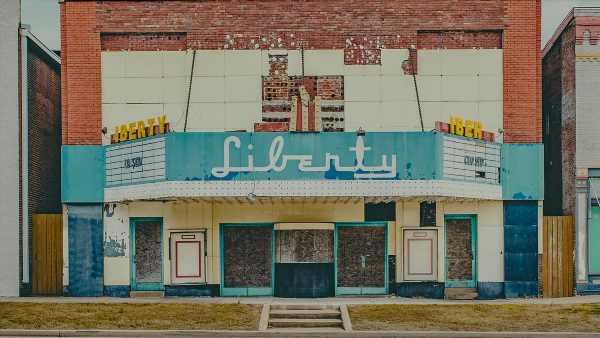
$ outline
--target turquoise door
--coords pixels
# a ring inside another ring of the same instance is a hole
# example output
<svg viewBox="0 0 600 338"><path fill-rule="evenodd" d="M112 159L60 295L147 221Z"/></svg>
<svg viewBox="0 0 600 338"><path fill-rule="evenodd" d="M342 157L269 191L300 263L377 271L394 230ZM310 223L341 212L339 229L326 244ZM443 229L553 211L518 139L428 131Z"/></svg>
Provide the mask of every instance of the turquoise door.
<svg viewBox="0 0 600 338"><path fill-rule="evenodd" d="M221 283L220 288L221 296L272 296L274 281L274 229L273 224L222 224L220 229L221 247Z"/></svg>
<svg viewBox="0 0 600 338"><path fill-rule="evenodd" d="M387 223L354 223L352 224L336 224L334 236L335 287L335 295L379 295L388 293L388 269L387 246Z"/></svg>
<svg viewBox="0 0 600 338"><path fill-rule="evenodd" d="M162 218L130 218L130 245L131 251L130 255L131 287L132 291L159 291L164 289L163 277L162 250L163 245L162 224Z"/></svg>
<svg viewBox="0 0 600 338"><path fill-rule="evenodd" d="M596 275L600 275L600 207L594 205L591 209L591 218L589 222L588 231L588 258L589 274Z"/></svg>
<svg viewBox="0 0 600 338"><path fill-rule="evenodd" d="M445 259L446 271L446 276L445 287L465 287L472 288L476 287L477 275L477 246L476 217L473 215L445 215L446 237L446 255Z"/></svg>

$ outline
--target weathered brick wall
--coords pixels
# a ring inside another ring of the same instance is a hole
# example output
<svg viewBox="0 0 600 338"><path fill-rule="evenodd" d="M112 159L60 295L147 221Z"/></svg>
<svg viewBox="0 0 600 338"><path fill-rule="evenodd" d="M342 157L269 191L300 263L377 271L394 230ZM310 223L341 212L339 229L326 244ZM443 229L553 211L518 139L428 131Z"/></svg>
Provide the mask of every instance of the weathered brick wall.
<svg viewBox="0 0 600 338"><path fill-rule="evenodd" d="M48 57L34 44L30 42L28 46L28 74L29 142L29 156L30 166L28 178L29 192L29 213L56 213L61 212L60 183L60 158L61 136L60 120L61 116L60 87L60 65Z"/></svg>
<svg viewBox="0 0 600 338"><path fill-rule="evenodd" d="M95 1L67 1L61 4L61 56L62 118L62 136L64 144L101 144L101 94L100 61L100 36L97 29L96 12L97 5Z"/></svg>
<svg viewBox="0 0 600 338"><path fill-rule="evenodd" d="M576 160L575 156L576 152L576 94L575 75L576 71L575 66L576 61L575 54L575 40L576 36L575 28L572 26L564 31L561 41L561 52L562 56L561 61L562 66L561 79L562 101L561 131L562 167L562 188L563 194L562 207L563 215L574 215L575 207L575 186Z"/></svg>
<svg viewBox="0 0 600 338"><path fill-rule="evenodd" d="M556 182L562 182L562 153L561 149L562 109L562 41L560 38L553 47L548 51L543 60L543 135L545 166L544 178L545 180L544 215L562 215L562 184L556 184Z"/></svg>
<svg viewBox="0 0 600 338"><path fill-rule="evenodd" d="M504 58L504 143L518 143L541 142L541 6L541 1L507 0L505 4L506 28L503 36Z"/></svg>
<svg viewBox="0 0 600 338"><path fill-rule="evenodd" d="M272 1L79 1L67 0L61 5L63 68L63 88L67 93L63 98L64 125L63 136L65 143L100 143L100 49L112 50L117 49L146 50L152 49L173 50L181 49L184 44L191 49L345 49L345 64L379 64L382 48L408 48L419 45L418 34L421 33L423 47L458 48L499 46L499 32L503 31L501 44L504 50L504 142L541 142L540 31L540 0L449 0L427 1L416 0L367 2L355 0L340 0L316 2ZM416 53L410 53L414 65ZM431 34L432 30L445 32Z"/></svg>

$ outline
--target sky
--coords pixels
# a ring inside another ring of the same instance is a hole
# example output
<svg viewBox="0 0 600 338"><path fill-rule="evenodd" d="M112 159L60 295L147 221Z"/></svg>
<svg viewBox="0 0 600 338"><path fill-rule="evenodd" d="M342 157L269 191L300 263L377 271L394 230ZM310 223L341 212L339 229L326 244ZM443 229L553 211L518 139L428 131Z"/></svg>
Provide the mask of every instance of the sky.
<svg viewBox="0 0 600 338"><path fill-rule="evenodd" d="M45 44L50 48L56 50L60 49L60 36L59 9L58 0L21 0L22 12L22 23L31 25L32 32ZM542 0L542 48L552 35L557 27L573 6L600 6L600 0Z"/></svg>

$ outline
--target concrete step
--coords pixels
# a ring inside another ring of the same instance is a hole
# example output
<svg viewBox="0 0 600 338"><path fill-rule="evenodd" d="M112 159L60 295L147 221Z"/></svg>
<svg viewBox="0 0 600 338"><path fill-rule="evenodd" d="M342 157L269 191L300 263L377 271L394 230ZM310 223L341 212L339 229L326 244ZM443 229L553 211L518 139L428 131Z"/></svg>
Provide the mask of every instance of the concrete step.
<svg viewBox="0 0 600 338"><path fill-rule="evenodd" d="M274 328L343 328L343 323L341 319L300 319L280 318L275 319L269 319L269 327Z"/></svg>
<svg viewBox="0 0 600 338"><path fill-rule="evenodd" d="M315 304L288 304L282 303L280 304L271 304L270 307L271 311L276 310L321 310L328 309L339 310L339 305Z"/></svg>
<svg viewBox="0 0 600 338"><path fill-rule="evenodd" d="M130 293L130 297L133 298L160 298L164 297L164 292L162 291L131 291Z"/></svg>
<svg viewBox="0 0 600 338"><path fill-rule="evenodd" d="M301 310L270 310L270 318L278 318L301 319L341 319L341 311L332 309L308 310L303 309Z"/></svg>
<svg viewBox="0 0 600 338"><path fill-rule="evenodd" d="M477 299L478 295L477 289L473 288L445 288L445 298L451 300L472 300Z"/></svg>

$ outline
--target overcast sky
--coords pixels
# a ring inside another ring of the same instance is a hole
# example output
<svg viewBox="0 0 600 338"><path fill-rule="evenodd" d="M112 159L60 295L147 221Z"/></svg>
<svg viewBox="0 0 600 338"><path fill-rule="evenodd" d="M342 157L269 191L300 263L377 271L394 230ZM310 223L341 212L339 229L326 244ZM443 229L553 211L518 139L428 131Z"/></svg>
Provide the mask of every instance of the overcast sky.
<svg viewBox="0 0 600 338"><path fill-rule="evenodd" d="M58 0L22 0L22 22L31 25L33 33L51 49L60 49L59 11ZM600 0L542 0L542 48L565 16L573 6L600 6Z"/></svg>

